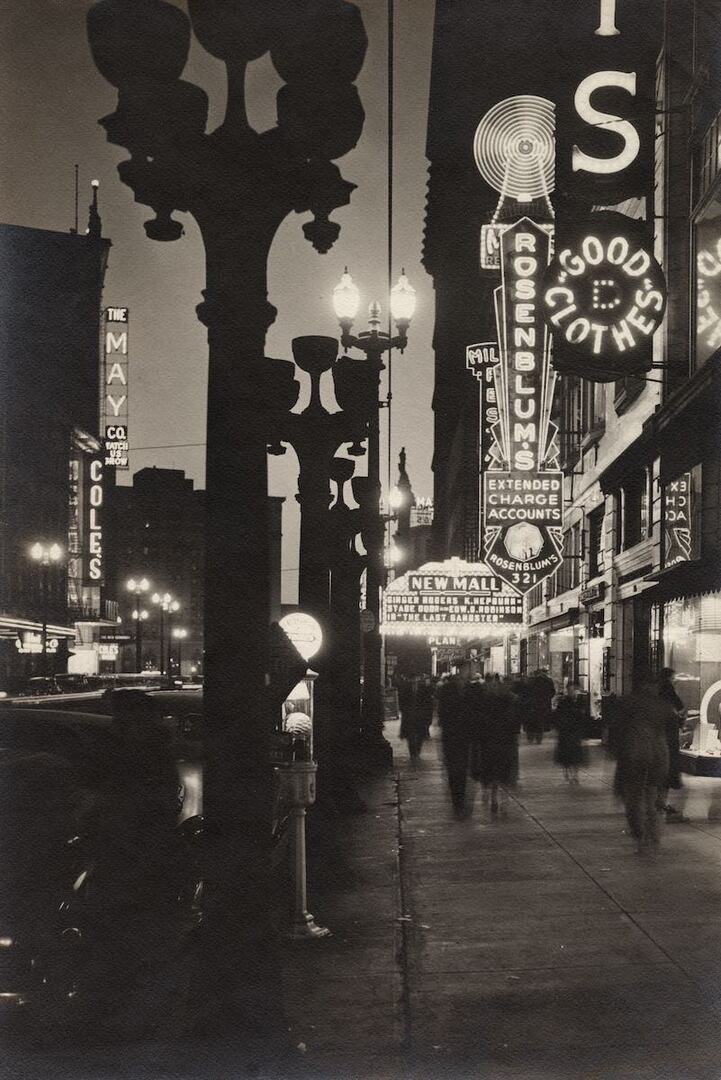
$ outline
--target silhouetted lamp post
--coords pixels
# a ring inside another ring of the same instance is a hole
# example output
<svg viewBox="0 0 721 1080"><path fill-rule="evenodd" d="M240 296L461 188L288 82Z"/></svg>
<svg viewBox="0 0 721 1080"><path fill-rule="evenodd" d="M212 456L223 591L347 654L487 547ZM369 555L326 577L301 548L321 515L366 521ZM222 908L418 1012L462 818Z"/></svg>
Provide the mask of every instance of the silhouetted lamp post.
<svg viewBox="0 0 721 1080"><path fill-rule="evenodd" d="M141 608L141 599L150 588L150 583L146 577L140 578L129 578L126 584L126 588L135 598L135 608L132 613L135 624L135 666L138 673L142 672L142 622L148 618L148 612Z"/></svg>
<svg viewBox="0 0 721 1080"><path fill-rule="evenodd" d="M379 487L375 508L380 522L380 447L379 398L381 373L384 369L383 354L392 349L404 350L407 344L407 331L415 310L416 300L415 291L403 271L390 294L390 308L398 333L394 337L380 330L381 308L377 301L369 305L369 329L354 336L351 331L360 303L360 294L346 267L340 283L333 290L333 304L341 329L341 343L345 349L360 349L364 354L374 380L374 397L369 417L368 454L368 478ZM371 549L367 549L366 606L373 616L374 628L364 633L364 683L362 724L365 733L376 740L382 737L383 711L381 659L382 655L380 630L381 590L384 579L383 532L382 528L373 533Z"/></svg>
<svg viewBox="0 0 721 1080"><path fill-rule="evenodd" d="M152 603L158 606L159 612L160 650L160 670L161 674L165 674L166 670L165 663L165 651L164 647L165 643L165 617L167 614L168 622L168 629L170 633L172 613L179 611L180 606L179 602L173 598L169 592L162 594L156 592L151 597ZM169 672L169 662L168 664L168 674Z"/></svg>
<svg viewBox="0 0 721 1080"><path fill-rule="evenodd" d="M205 895L212 898L201 928L199 1008L207 1025L264 1042L284 1033L274 967L269 958L272 938L270 857L273 813L273 777L270 756L268 515L266 451L273 417L293 389L294 366L264 357L266 332L276 313L267 296L267 257L277 229L291 212L313 214L302 230L319 252L328 251L341 229L328 215L348 202L354 185L344 180L334 162L357 143L365 118L354 82L362 68L367 42L359 9L343 0L268 1L252 3L188 0L192 28L201 46L227 66L226 116L218 129L207 133L208 98L202 89L181 79L191 42L191 23L180 7L158 0L100 0L88 11L88 36L96 67L118 90L118 110L101 120L110 141L131 151L118 172L138 202L152 208L155 216L144 225L149 238L162 241L178 240L184 230L173 211L191 212L199 227L206 255L206 286L197 313L208 331L209 353L207 407L204 713L207 738L204 774L204 808L215 825L214 841L204 848ZM267 53L284 84L277 93L277 126L260 133L250 126L245 105L246 65Z"/></svg>
<svg viewBox="0 0 721 1080"><path fill-rule="evenodd" d="M62 547L55 542L49 545L39 542L35 542L30 549L30 556L40 565L42 600L41 667L43 675L47 675L47 629L49 610L49 572L51 566L59 564L64 554Z"/></svg>

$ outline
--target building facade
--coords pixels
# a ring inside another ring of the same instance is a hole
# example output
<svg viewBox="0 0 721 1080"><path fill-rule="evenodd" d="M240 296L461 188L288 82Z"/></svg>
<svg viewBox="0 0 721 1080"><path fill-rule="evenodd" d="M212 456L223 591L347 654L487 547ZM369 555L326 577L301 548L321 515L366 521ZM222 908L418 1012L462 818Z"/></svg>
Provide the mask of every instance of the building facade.
<svg viewBox="0 0 721 1080"><path fill-rule="evenodd" d="M118 670L135 671L138 624L132 612L147 613L140 627L142 669L162 670L170 674L199 675L203 673L203 598L205 563L205 495L182 470L149 467L134 474L132 486L115 486L108 491L106 504L107 566L106 590L119 601L121 623L108 637L119 641ZM271 587L271 620L280 618L282 511L283 498L269 498L270 530L268 552ZM140 598L127 589L128 580L146 577L149 587ZM177 610L163 611L162 602L153 602L153 596L163 597L167 592L178 605ZM179 639L177 631L186 632Z"/></svg>
<svg viewBox="0 0 721 1080"><path fill-rule="evenodd" d="M84 236L0 224L0 530L0 677L10 690L23 677L65 670L74 645L76 618L100 619L100 563L91 564L90 499L102 498L102 466L98 464L98 396L100 321L103 284L110 242L103 238L94 198L89 227ZM46 566L30 557L35 544L57 545L58 557ZM43 623L48 624L44 654L42 638ZM99 507L95 507L94 524L99 523Z"/></svg>
<svg viewBox="0 0 721 1080"><path fill-rule="evenodd" d="M642 376L603 383L560 373L555 402L564 490L563 564L528 594L524 633L502 658L499 641L481 644L490 666L510 672L548 667L557 685L578 680L597 714L605 694L631 692L667 665L677 670L679 694L693 714L721 680L721 525L719 506L719 460L721 429L721 23L708 4L695 0L660 1L653 11L664 23L656 67L656 135L647 193L613 207L628 216L644 219L654 236L655 253L668 281L666 317L653 339L653 368ZM494 14L490 4L484 25L468 4L438 1L428 145L430 167L425 262L434 279L437 299L436 364L435 540L439 557L474 554L478 549L478 391L464 370L465 346L496 339L489 285L479 270L479 231L494 209L484 204L471 153L474 125L494 103L511 95L538 94L556 100L561 73L545 70L539 52L558 60L554 42L568 36L557 21L565 16L573 23L572 5L544 5L543 16L518 18L518 63L511 64L507 51L499 60L473 36L491 36L493 18L513 18L512 4ZM633 6L618 2L618 21L633 18ZM479 56L483 56L483 81L472 75Z"/></svg>

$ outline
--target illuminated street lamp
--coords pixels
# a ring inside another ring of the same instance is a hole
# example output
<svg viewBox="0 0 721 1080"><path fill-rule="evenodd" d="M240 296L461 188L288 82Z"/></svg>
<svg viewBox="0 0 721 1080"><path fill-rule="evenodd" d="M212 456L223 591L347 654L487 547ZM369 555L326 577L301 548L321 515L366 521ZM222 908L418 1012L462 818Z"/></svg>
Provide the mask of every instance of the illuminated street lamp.
<svg viewBox="0 0 721 1080"><path fill-rule="evenodd" d="M182 677L182 642L187 638L188 634L187 628L177 627L172 630L172 636L177 642L177 653L178 651L177 662L178 672ZM169 657L168 669L170 674L170 655Z"/></svg>
<svg viewBox="0 0 721 1080"><path fill-rule="evenodd" d="M42 659L41 663L43 676L47 674L47 632L49 597L49 571L51 566L59 564L65 554L63 549L57 542L49 545L36 541L30 548L30 557L39 564L41 572L42 604L42 632L41 643Z"/></svg>
<svg viewBox="0 0 721 1080"><path fill-rule="evenodd" d="M126 586L127 590L135 596L136 606L132 614L135 624L136 670L139 674L142 670L142 623L148 616L148 612L141 609L141 598L150 588L150 583L146 577L128 579Z"/></svg>
<svg viewBox="0 0 721 1080"><path fill-rule="evenodd" d="M390 310L398 331L396 337L381 331L381 305L375 300L369 307L369 329L355 336L350 332L360 304L360 295L346 267L341 281L333 293L334 309L341 328L341 345L347 349L359 349L364 353L374 375L375 389L369 420L368 451L368 480L377 487L378 497L374 497L375 512L380 523L380 447L379 398L381 373L384 369L383 354L397 348L403 352L407 344L407 331L415 310L416 295L403 270L396 285L390 290ZM365 734L375 741L382 739L383 714L381 669L380 594L384 577L383 539L384 529L374 531L370 551L367 548L366 605L373 617L373 628L364 634L364 663L362 724Z"/></svg>
<svg viewBox="0 0 721 1080"><path fill-rule="evenodd" d="M165 621L165 615L168 614L168 627L170 630L170 624L171 614L179 610L180 606L179 602L173 598L169 592L162 594L155 592L151 598L152 603L159 607L160 627L160 668L161 674L165 674L166 670L164 661L165 657L164 637Z"/></svg>

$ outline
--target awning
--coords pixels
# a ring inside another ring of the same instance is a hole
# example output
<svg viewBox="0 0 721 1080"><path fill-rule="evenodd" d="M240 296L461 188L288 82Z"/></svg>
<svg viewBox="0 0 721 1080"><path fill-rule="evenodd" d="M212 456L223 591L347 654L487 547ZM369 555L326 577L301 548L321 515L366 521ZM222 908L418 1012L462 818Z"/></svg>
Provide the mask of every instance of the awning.
<svg viewBox="0 0 721 1080"><path fill-rule="evenodd" d="M540 630L547 632L563 629L577 624L579 620L580 609L576 607L567 609L567 611L540 621L530 624L528 628L529 633Z"/></svg>
<svg viewBox="0 0 721 1080"><path fill-rule="evenodd" d="M644 580L657 583L653 593L653 598L662 601L696 596L721 591L721 563L717 560L685 560L671 567L650 574Z"/></svg>

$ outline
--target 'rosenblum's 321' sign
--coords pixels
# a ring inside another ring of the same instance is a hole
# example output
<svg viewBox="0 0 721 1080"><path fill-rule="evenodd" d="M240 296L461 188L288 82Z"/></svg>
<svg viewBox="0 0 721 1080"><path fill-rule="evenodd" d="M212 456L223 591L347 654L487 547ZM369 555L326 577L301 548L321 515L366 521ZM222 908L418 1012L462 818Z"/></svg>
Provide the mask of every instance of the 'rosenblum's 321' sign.
<svg viewBox="0 0 721 1080"><path fill-rule="evenodd" d="M489 568L522 595L552 573L562 561L563 477L557 466L556 427L551 421L555 375L549 364L549 337L541 305L542 282L549 263L551 238L542 225L523 217L504 231L500 240L501 286L495 292L500 361L494 370L499 419L492 427L491 467L484 472L483 485L484 552Z"/></svg>
<svg viewBox="0 0 721 1080"><path fill-rule="evenodd" d="M563 245L559 247L545 278L542 298L545 315L554 337L554 367L584 375L591 368L594 381L611 381L629 374L646 371L650 366L652 336L661 323L666 305L666 284L662 269L654 257L651 240L641 223L615 212L598 212L590 215L587 221L571 230L565 229Z"/></svg>

